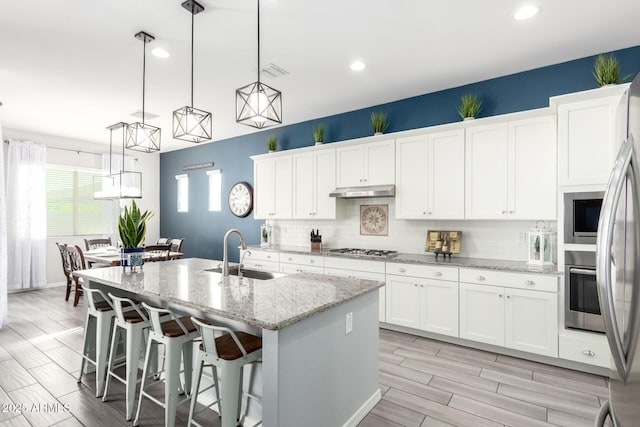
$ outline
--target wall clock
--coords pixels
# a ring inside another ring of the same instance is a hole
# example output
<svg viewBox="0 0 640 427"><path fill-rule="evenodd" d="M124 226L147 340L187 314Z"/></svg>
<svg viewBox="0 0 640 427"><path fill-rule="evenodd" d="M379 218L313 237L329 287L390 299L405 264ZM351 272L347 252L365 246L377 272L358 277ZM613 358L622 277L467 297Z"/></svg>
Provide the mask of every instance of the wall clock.
<svg viewBox="0 0 640 427"><path fill-rule="evenodd" d="M388 236L388 205L360 205L360 235L367 235Z"/></svg>
<svg viewBox="0 0 640 427"><path fill-rule="evenodd" d="M236 217L246 217L253 210L253 191L251 185L246 182L238 182L232 186L229 192L228 203L230 210Z"/></svg>

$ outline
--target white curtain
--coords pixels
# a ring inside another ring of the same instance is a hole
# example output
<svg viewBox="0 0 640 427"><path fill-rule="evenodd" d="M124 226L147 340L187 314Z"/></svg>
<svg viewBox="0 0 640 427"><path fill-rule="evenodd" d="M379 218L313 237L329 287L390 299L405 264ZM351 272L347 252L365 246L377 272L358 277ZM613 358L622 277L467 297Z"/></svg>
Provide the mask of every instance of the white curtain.
<svg viewBox="0 0 640 427"><path fill-rule="evenodd" d="M9 143L7 170L7 209L8 289L22 289L42 287L46 282L46 147L29 141L13 141Z"/></svg>
<svg viewBox="0 0 640 427"><path fill-rule="evenodd" d="M120 240L117 225L122 205L122 201L117 200L113 201L104 201L110 206L104 210L106 216L103 218L104 232L106 237L110 237L114 245ZM124 156L124 163L122 155L116 155L102 154L102 166L103 176L112 173L116 173L122 170L131 171L135 171L135 158L128 156ZM135 185L135 183L126 182L126 177L121 184L126 185Z"/></svg>
<svg viewBox="0 0 640 427"><path fill-rule="evenodd" d="M4 162L4 140L2 134L2 128L0 125L0 212L0 329L2 328L7 318L7 232L6 203L5 196L5 185Z"/></svg>

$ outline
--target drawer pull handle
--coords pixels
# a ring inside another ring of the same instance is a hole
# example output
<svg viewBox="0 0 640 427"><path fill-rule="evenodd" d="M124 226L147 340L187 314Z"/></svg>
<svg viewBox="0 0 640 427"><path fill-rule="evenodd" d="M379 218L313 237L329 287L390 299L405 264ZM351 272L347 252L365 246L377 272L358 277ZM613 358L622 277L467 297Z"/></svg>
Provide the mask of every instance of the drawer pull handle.
<svg viewBox="0 0 640 427"><path fill-rule="evenodd" d="M433 274L437 277L443 276L442 275L442 273L438 271Z"/></svg>
<svg viewBox="0 0 640 427"><path fill-rule="evenodd" d="M498 297L501 298L504 296L502 294L498 294Z"/></svg>
<svg viewBox="0 0 640 427"><path fill-rule="evenodd" d="M530 286L535 285L535 281L530 280L526 280L525 283L525 285L529 285Z"/></svg>
<svg viewBox="0 0 640 427"><path fill-rule="evenodd" d="M512 297L509 295L507 295L506 298L509 299Z"/></svg>
<svg viewBox="0 0 640 427"><path fill-rule="evenodd" d="M399 268L399 272L402 273L406 272L407 271L403 268Z"/></svg>
<svg viewBox="0 0 640 427"><path fill-rule="evenodd" d="M595 352L594 352L590 350L583 350L582 354L583 353L586 356L590 357L594 357L595 356Z"/></svg>
<svg viewBox="0 0 640 427"><path fill-rule="evenodd" d="M316 260L311 259L310 262L311 263L313 264L315 261Z"/></svg>
<svg viewBox="0 0 640 427"><path fill-rule="evenodd" d="M419 284L414 284L415 287L419 286L417 285Z"/></svg>
<svg viewBox="0 0 640 427"><path fill-rule="evenodd" d="M479 277L478 275L476 279L479 281L484 281L485 279L485 277L480 275Z"/></svg>

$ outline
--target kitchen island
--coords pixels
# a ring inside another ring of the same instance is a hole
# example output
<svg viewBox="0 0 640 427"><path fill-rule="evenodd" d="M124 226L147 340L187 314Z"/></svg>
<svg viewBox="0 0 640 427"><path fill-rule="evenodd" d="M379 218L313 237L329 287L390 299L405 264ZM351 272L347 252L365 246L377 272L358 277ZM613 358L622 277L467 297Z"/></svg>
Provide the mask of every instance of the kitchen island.
<svg viewBox="0 0 640 427"><path fill-rule="evenodd" d="M127 294L140 300L218 322L244 331L262 334L263 346L262 383L252 386L252 392L262 396L262 418L264 426L355 426L380 399L378 380L378 289L385 283L367 280L306 273L274 278L269 280L258 280L231 276L223 278L221 274L209 271L219 266L219 261L194 258L144 264L142 272L126 274L121 266L87 270L74 273L84 279L86 286Z"/></svg>

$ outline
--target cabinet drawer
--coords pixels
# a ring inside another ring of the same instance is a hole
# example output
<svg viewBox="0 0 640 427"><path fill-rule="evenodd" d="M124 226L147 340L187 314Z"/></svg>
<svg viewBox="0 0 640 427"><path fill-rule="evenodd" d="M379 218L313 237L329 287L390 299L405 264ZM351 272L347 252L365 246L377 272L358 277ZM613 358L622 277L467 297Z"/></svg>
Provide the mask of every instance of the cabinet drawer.
<svg viewBox="0 0 640 427"><path fill-rule="evenodd" d="M559 338L559 357L563 359L609 368L611 364L611 355L608 343L605 336L602 336L602 339L591 339L561 335Z"/></svg>
<svg viewBox="0 0 640 427"><path fill-rule="evenodd" d="M280 253L280 262L283 263L299 264L301 265L316 266L322 268L324 264L322 256L306 255L300 254L284 253Z"/></svg>
<svg viewBox="0 0 640 427"><path fill-rule="evenodd" d="M322 266L304 265L298 264L280 263L280 272L289 274L304 273L314 273L323 274L324 270Z"/></svg>
<svg viewBox="0 0 640 427"><path fill-rule="evenodd" d="M325 267L324 272L325 274L346 277L362 279L374 280L378 281L385 282L385 275L382 273L376 273L361 271L330 268Z"/></svg>
<svg viewBox="0 0 640 427"><path fill-rule="evenodd" d="M245 265L247 261L252 260L256 261L257 260L276 262L279 262L279 258L280 256L279 252L275 251L268 251L253 249L251 249L244 252L247 252L244 258Z"/></svg>
<svg viewBox="0 0 640 427"><path fill-rule="evenodd" d="M443 280L452 281L458 281L458 268L429 265L408 264L398 263L387 263L387 269L386 273L395 275Z"/></svg>
<svg viewBox="0 0 640 427"><path fill-rule="evenodd" d="M558 292L558 277L535 274L505 272L501 272L490 270L468 269L460 268L460 282L479 284L496 285L507 287L533 290L551 292Z"/></svg>
<svg viewBox="0 0 640 427"><path fill-rule="evenodd" d="M279 263L272 261L267 261L252 259L247 259L248 255L243 262L243 267L246 269L252 269L270 271L275 272L279 272Z"/></svg>
<svg viewBox="0 0 640 427"><path fill-rule="evenodd" d="M331 256L326 256L324 259L324 264L325 268L331 268L349 270L354 270L385 274L385 261L364 260Z"/></svg>

